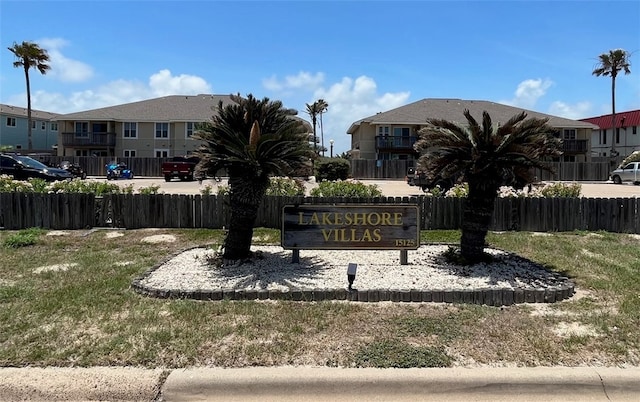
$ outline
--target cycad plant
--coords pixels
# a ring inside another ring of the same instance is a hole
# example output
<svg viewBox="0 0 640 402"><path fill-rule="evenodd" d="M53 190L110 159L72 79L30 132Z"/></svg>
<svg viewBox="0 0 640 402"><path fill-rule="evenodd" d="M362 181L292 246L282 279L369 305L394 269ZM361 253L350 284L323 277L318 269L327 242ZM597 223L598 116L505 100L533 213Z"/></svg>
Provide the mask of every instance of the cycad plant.
<svg viewBox="0 0 640 402"><path fill-rule="evenodd" d="M232 103L225 105L220 101L217 107L217 114L212 117L212 121L198 125L194 137L204 142L196 152L201 159L198 168L210 176L214 176L224 169L228 175L231 219L224 245L223 258L233 260L242 259L251 257L250 248L257 211L269 185L271 176L289 176L296 170L308 164L313 156L313 151L308 142L308 131L304 125L304 121L296 117L297 111L285 108L280 101L272 101L267 98L259 100L249 94L245 99L239 95L231 95Z"/></svg>
<svg viewBox="0 0 640 402"><path fill-rule="evenodd" d="M466 262L471 263L485 260L484 248L486 235L490 226L496 198L501 185L514 182L529 183L533 180L533 168L552 170L545 162L545 157L561 156L561 141L556 135L555 129L547 124L548 119L528 118L525 112L517 114L503 125L497 127L493 125L490 115L484 111L481 125L474 119L468 110L463 111L467 122L465 126L450 121L439 119L428 120L426 126L419 131L419 138L414 147L420 154L417 167L433 179L438 178L446 179L458 177L467 182L469 189L468 196L464 204L461 242L460 247L461 255Z"/></svg>

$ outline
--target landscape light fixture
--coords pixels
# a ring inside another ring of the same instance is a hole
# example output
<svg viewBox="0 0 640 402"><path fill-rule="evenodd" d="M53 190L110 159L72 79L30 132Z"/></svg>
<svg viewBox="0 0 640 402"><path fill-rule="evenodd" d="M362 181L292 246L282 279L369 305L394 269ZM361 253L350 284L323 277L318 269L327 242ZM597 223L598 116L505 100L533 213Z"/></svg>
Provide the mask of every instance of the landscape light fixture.
<svg viewBox="0 0 640 402"><path fill-rule="evenodd" d="M348 265L347 272L348 286L348 290L350 291L352 290L352 286L356 276L357 267L357 263L349 263Z"/></svg>

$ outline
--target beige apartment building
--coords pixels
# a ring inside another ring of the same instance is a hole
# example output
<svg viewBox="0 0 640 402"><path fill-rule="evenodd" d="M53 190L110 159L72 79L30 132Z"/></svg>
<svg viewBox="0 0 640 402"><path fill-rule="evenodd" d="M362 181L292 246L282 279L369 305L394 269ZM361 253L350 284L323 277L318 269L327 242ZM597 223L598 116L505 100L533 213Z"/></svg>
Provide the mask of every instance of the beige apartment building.
<svg viewBox="0 0 640 402"><path fill-rule="evenodd" d="M416 102L364 118L352 123L347 132L351 137L351 151L352 159L358 159L382 161L391 160L408 160L409 167L419 157L413 147L418 137L418 132L425 124L428 119L443 119L457 122L463 125L468 124L462 112L467 108L477 121L481 121L483 112L488 111L494 124L503 123L524 110L528 117L549 118L549 124L557 130L557 135L563 139L563 155L560 161L569 162L591 162L590 141L593 131L599 127L587 122L568 119L492 102L479 100L443 99L423 99Z"/></svg>
<svg viewBox="0 0 640 402"><path fill-rule="evenodd" d="M58 156L148 157L171 157L189 154L197 148L199 141L192 139L196 123L210 121L220 101L225 105L232 102L229 95L175 95L80 112L61 115L53 119L58 122Z"/></svg>

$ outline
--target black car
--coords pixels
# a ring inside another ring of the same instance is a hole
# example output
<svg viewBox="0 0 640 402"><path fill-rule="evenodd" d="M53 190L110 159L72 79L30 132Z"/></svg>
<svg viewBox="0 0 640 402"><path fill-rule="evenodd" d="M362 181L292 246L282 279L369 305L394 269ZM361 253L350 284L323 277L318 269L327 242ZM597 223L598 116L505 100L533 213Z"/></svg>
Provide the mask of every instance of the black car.
<svg viewBox="0 0 640 402"><path fill-rule="evenodd" d="M32 178L39 178L47 181L70 180L74 176L69 172L62 169L49 167L38 161L30 157L16 154L0 154L0 174L13 176L14 180L26 180Z"/></svg>

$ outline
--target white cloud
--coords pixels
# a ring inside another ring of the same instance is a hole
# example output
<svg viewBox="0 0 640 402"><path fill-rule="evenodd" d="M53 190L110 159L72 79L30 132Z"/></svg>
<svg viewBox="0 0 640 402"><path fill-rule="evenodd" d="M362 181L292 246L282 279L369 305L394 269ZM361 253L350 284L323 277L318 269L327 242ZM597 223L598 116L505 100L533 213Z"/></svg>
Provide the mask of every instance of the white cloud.
<svg viewBox="0 0 640 402"><path fill-rule="evenodd" d="M68 95L38 91L32 93L32 108L57 113L69 113L133 102L141 100L170 95L195 95L205 93L212 93L211 87L205 80L200 77L182 74L174 77L169 70L164 69L152 75L149 79L148 86L141 82L121 79L112 81L95 89L74 92ZM14 96L15 102L10 104L21 105L25 104L26 94L22 94Z"/></svg>
<svg viewBox="0 0 640 402"><path fill-rule="evenodd" d="M91 78L94 75L92 67L87 64L80 61L74 60L67 57L60 50L69 44L66 40L58 38L46 38L38 41L39 46L46 50L50 58L49 64L51 68L46 75L57 79L64 82L82 82Z"/></svg>
<svg viewBox="0 0 640 402"><path fill-rule="evenodd" d="M527 79L519 84L515 92L515 97L510 100L501 100L499 103L533 110L538 100L545 95L547 91L554 83L548 79Z"/></svg>
<svg viewBox="0 0 640 402"><path fill-rule="evenodd" d="M178 76L172 76L170 70L164 69L153 75L149 78L149 86L155 97L179 94L180 95L211 93L211 86L203 79L197 76L182 74Z"/></svg>
<svg viewBox="0 0 640 402"><path fill-rule="evenodd" d="M351 136L345 133L352 123L363 118L404 105L408 102L410 92L402 92L378 94L376 82L372 78L365 76L361 76L354 79L345 76L340 82L333 84L328 88L318 88L307 103L311 103L318 99L324 99L329 105L327 112L323 116L324 145L329 150L330 146L329 140L334 138L334 155L350 150L351 146L350 142ZM303 116L309 120L308 114L302 112ZM318 137L322 136L318 127ZM325 154L329 157L329 151Z"/></svg>
<svg viewBox="0 0 640 402"><path fill-rule="evenodd" d="M286 76L283 80L279 80L275 75L263 80L263 86L267 89L276 92L287 92L291 90L303 90L312 91L319 87L323 82L325 78L323 73L319 72L315 74L302 71L296 75Z"/></svg>
<svg viewBox="0 0 640 402"><path fill-rule="evenodd" d="M591 103L586 101L571 105L561 101L553 101L549 108L548 114L549 114L566 118L576 120L588 117L591 117L590 114L592 107Z"/></svg>

